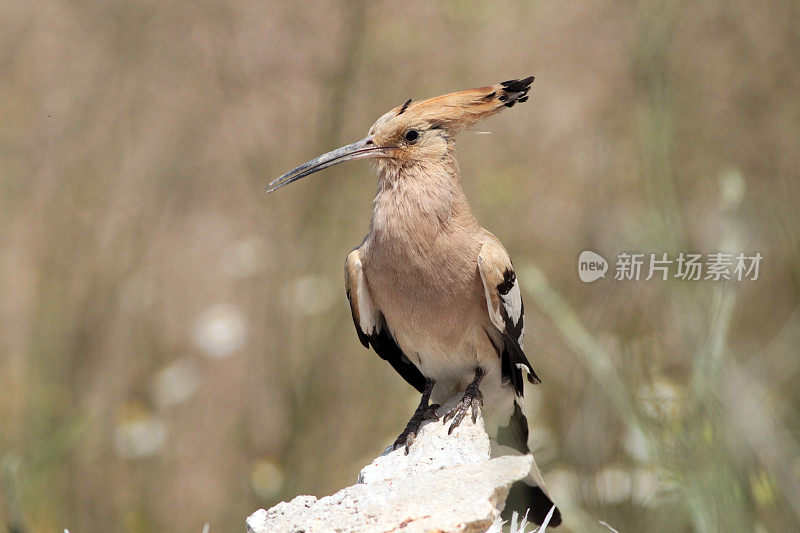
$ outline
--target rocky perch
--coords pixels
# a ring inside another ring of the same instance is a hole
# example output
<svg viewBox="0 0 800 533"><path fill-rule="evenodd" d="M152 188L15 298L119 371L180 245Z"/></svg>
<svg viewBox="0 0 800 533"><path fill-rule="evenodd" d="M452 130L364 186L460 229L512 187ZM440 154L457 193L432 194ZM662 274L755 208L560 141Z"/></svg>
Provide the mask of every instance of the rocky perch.
<svg viewBox="0 0 800 533"><path fill-rule="evenodd" d="M507 456L491 459L489 440L480 415L475 424L469 415L451 435L446 434L449 424L431 420L423 425L407 456L403 448L393 451L389 449L361 470L357 483L332 495L321 498L303 495L276 505L268 510L260 509L247 518L247 532L252 533L385 532L394 531L409 533L428 531L447 532L484 532L499 518L511 483L528 475L532 460L530 456ZM440 417L461 398L453 398L437 411Z"/></svg>

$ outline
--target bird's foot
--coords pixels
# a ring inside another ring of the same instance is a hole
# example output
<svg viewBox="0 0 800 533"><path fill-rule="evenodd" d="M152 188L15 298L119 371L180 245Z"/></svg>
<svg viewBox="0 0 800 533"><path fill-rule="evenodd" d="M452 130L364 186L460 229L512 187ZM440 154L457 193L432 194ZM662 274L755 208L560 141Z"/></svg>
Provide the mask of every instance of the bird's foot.
<svg viewBox="0 0 800 533"><path fill-rule="evenodd" d="M398 436L393 445L392 449L395 450L401 447L405 447L405 454L408 455L410 447L415 440L422 423L428 420L439 420L435 412L440 404L431 404L429 405L420 405L412 416L402 433Z"/></svg>
<svg viewBox="0 0 800 533"><path fill-rule="evenodd" d="M483 395L479 388L479 384L483 376L484 372L480 367L476 369L475 378L466 388L465 392L461 400L447 413L443 416L442 421L445 423L452 418L453 420L448 430L448 434L451 434L455 428L459 426L469 410L472 409L472 420L474 424L477 420L477 416L480 408L483 404Z"/></svg>
<svg viewBox="0 0 800 533"><path fill-rule="evenodd" d="M405 446L405 454L408 455L410 446L414 442L420 427L425 420L438 420L435 410L439 407L439 404L429 404L430 396L435 382L427 378L420 402L417 408L403 431L397 438L392 446L392 450L395 450L402 446Z"/></svg>

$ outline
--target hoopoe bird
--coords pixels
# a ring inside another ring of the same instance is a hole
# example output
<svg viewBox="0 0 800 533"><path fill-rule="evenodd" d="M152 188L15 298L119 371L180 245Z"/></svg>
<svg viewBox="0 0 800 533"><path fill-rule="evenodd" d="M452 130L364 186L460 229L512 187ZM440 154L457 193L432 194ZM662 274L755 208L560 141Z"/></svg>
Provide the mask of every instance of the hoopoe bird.
<svg viewBox="0 0 800 533"><path fill-rule="evenodd" d="M481 407L494 450L507 446L528 454L528 423L521 406L525 376L532 385L540 382L523 351L524 309L518 282L510 257L499 240L476 221L460 184L460 174L455 155L456 134L504 109L527 100L533 76L414 102L410 100L381 116L369 130L368 137L310 160L269 183L268 193L333 165L347 161L370 158L376 162L378 184L369 231L361 244L347 255L345 267L346 291L358 337L365 347L371 347L422 395L420 404L394 445L394 449L411 446L422 422L436 417L437 405L463 391L462 399L443 418L444 423L452 419L450 433L471 410L473 421ZM542 477L535 463L529 476L512 488L508 502L540 525L554 506L543 484ZM549 526L561 524L561 513L555 508Z"/></svg>

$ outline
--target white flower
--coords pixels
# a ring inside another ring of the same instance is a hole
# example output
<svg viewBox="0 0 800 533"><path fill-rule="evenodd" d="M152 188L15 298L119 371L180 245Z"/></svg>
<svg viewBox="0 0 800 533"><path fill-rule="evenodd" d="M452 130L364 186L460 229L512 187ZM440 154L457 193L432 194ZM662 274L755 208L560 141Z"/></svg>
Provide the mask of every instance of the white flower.
<svg viewBox="0 0 800 533"><path fill-rule="evenodd" d="M248 330L245 316L237 307L227 304L217 304L204 311L196 320L193 332L193 340L203 354L210 358L223 358L231 355L243 347L247 339Z"/></svg>

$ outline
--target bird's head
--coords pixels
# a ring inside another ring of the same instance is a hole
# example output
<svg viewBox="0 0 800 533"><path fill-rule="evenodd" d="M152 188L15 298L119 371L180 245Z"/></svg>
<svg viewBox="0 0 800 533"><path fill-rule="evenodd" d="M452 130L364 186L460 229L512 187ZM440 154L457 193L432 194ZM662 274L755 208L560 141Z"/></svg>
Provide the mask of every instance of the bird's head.
<svg viewBox="0 0 800 533"><path fill-rule="evenodd" d="M373 158L383 165L404 166L432 159L441 159L452 147L458 133L465 128L472 126L502 109L527 100L533 76L524 79L502 82L495 85L452 93L417 102L410 100L381 116L370 129L365 138L322 155L295 168L271 182L266 189L270 192L318 171L342 162L358 159Z"/></svg>

